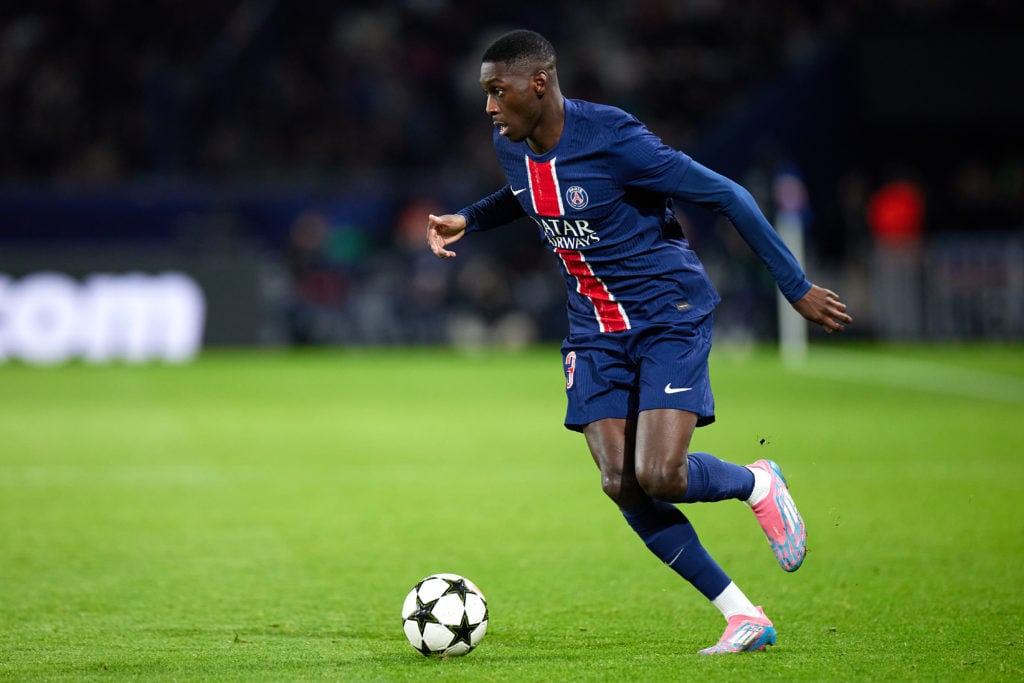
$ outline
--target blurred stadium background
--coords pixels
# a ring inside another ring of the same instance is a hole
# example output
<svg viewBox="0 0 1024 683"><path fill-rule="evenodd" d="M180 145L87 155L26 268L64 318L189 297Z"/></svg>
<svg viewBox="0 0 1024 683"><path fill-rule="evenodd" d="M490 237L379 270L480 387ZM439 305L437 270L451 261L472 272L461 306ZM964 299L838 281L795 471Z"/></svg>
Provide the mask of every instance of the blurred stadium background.
<svg viewBox="0 0 1024 683"><path fill-rule="evenodd" d="M458 344L516 346L560 339L564 332L562 283L529 224L463 242L456 262L437 261L424 246L426 212L456 210L502 184L477 83L479 55L496 34L513 27L535 28L555 42L566 95L615 104L636 114L669 143L750 187L769 217L801 226L810 276L842 292L858 321L851 334L880 341L1024 339L1024 27L1024 5L1014 0L736 1L730 0L477 3L454 0L357 1L4 0L0 12L0 356L50 364L70 358L183 360L205 346ZM734 232L703 211L680 207L680 218L724 296L716 334L739 343L776 338L775 285Z"/></svg>

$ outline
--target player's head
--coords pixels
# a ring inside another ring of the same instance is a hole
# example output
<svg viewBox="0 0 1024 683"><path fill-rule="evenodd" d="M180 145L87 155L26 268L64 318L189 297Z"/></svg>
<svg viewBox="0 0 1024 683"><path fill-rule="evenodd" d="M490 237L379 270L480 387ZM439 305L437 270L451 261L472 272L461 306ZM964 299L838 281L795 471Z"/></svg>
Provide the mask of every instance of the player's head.
<svg viewBox="0 0 1024 683"><path fill-rule="evenodd" d="M538 33L526 30L516 30L499 37L484 53L482 58L480 83L487 95L486 112L503 135L514 141L521 141L529 137L551 109L560 106L560 96L555 68L557 58L550 42Z"/></svg>
<svg viewBox="0 0 1024 683"><path fill-rule="evenodd" d="M553 71L555 67L556 57L552 44L540 34L529 30L515 30L500 36L485 52L481 61L485 63L504 63L510 70L532 69L537 67Z"/></svg>

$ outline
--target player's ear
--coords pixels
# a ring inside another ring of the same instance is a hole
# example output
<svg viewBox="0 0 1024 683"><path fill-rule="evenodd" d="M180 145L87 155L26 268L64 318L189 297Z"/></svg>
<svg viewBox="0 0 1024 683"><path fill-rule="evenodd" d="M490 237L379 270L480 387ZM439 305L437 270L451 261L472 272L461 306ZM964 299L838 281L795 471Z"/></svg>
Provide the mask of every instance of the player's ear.
<svg viewBox="0 0 1024 683"><path fill-rule="evenodd" d="M537 98L540 99L548 89L549 81L548 73L544 70L539 70L534 75L531 80Z"/></svg>

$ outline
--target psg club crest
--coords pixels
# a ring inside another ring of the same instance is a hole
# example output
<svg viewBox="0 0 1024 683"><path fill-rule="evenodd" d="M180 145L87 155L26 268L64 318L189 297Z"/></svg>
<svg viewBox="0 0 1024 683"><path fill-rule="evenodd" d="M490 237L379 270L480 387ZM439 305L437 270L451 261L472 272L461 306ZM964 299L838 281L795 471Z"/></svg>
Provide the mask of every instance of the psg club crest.
<svg viewBox="0 0 1024 683"><path fill-rule="evenodd" d="M581 187L577 185L573 185L567 189L565 196L568 203L573 209L580 210L584 208L588 205L589 199L587 192Z"/></svg>

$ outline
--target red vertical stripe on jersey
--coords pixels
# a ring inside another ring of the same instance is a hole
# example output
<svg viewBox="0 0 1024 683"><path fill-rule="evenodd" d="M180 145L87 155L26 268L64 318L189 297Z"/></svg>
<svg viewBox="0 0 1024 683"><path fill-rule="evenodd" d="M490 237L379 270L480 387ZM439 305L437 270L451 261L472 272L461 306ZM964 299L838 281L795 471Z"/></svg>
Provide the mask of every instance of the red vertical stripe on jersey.
<svg viewBox="0 0 1024 683"><path fill-rule="evenodd" d="M600 278L596 276L581 251L555 249L555 253L560 257L568 273L577 279L577 291L591 301L601 332L616 332L630 329L630 324L624 310L611 293Z"/></svg>
<svg viewBox="0 0 1024 683"><path fill-rule="evenodd" d="M533 201L534 209L539 216L556 217L564 215L557 178L555 171L555 159L545 163L538 163L526 156L531 195Z"/></svg>

